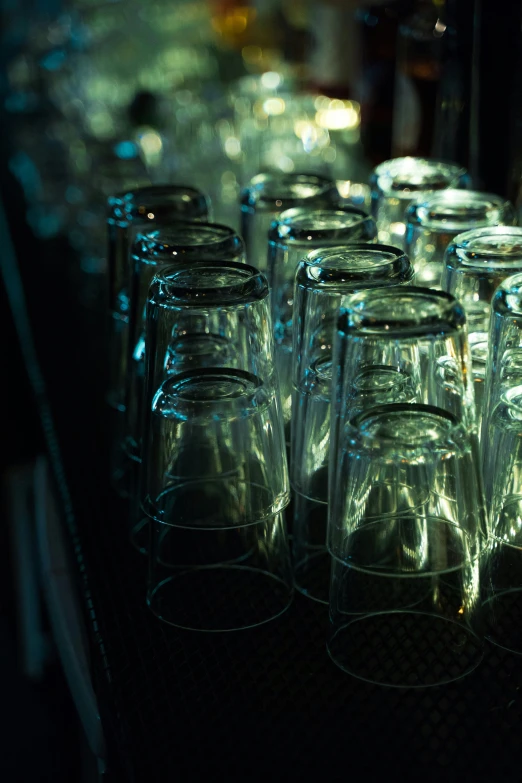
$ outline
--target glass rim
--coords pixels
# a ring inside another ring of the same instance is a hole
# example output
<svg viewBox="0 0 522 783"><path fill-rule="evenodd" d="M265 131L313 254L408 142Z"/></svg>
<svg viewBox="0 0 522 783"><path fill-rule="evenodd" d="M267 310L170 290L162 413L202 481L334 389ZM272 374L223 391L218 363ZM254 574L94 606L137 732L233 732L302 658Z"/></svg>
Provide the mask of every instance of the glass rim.
<svg viewBox="0 0 522 783"><path fill-rule="evenodd" d="M196 261L201 259L202 254L211 259L230 253L236 255L244 250L244 242L234 229L226 225L207 221L177 220L170 225L138 233L133 243L131 251L132 257L144 263L152 265L174 262L173 256L180 255L185 260L192 258ZM191 231L200 237L207 236L208 241L204 242L200 241L187 244L187 239L190 235Z"/></svg>
<svg viewBox="0 0 522 783"><path fill-rule="evenodd" d="M265 275L253 266L238 262L215 259L198 261L189 265L181 263L161 267L154 276L149 288L148 302L152 305L165 309L196 308L235 306L244 306L266 299L270 293Z"/></svg>
<svg viewBox="0 0 522 783"><path fill-rule="evenodd" d="M378 191L386 196L393 196L397 198L413 198L416 193L443 189L449 185L458 184L467 174L467 170L458 164L450 161L411 156L388 159L375 167L371 175L370 182L372 189ZM415 182L415 167L419 167L420 171L416 178L420 180L422 169L432 178L425 182ZM409 172L413 173L413 181L395 186L394 181L397 177L403 175L406 181Z"/></svg>
<svg viewBox="0 0 522 783"><path fill-rule="evenodd" d="M185 202L191 201L197 209L193 217L205 217L208 213L210 199L199 189L188 185L164 184L148 185L119 193L108 198L107 202L108 214L108 222L124 227L143 216L143 222L146 223L146 214L154 209L162 208L166 209L170 207L175 214L179 214L189 220L183 211L176 210L176 203L174 199L178 197Z"/></svg>
<svg viewBox="0 0 522 783"><path fill-rule="evenodd" d="M284 210L271 225L268 235L269 241L281 244L296 244L306 247L309 242L325 241L329 243L347 241L352 232L367 229L367 239L373 239L377 234L377 228L374 220L365 210L354 205L335 206L330 209L319 207L315 208L301 207L294 207ZM301 223L314 222L318 223L323 219L327 225L317 227L313 225L298 225ZM354 220L348 220L350 215ZM343 218L347 219L343 225Z"/></svg>
<svg viewBox="0 0 522 783"><path fill-rule="evenodd" d="M334 180L317 174L302 172L262 172L253 177L245 188L241 191L240 202L242 207L248 207L252 209L263 208L283 210L299 205L311 198L323 197L327 198L337 196L336 200L340 201L336 185ZM291 187L302 184L316 187L316 192L311 193L307 196L300 196L291 192ZM264 185L271 182L275 184L277 188L288 188L289 192L266 192Z"/></svg>
<svg viewBox="0 0 522 783"><path fill-rule="evenodd" d="M396 287L382 287L358 291L350 296L341 309L338 319L337 326L339 335L359 338L364 335L371 338L390 339L424 337L428 336L441 337L458 332L466 326L467 320L463 306L453 295L446 292L428 288L412 286ZM400 299L405 300L402 317L398 314L392 315ZM421 304L425 306L423 312Z"/></svg>
<svg viewBox="0 0 522 783"><path fill-rule="evenodd" d="M522 228L517 226L492 226L471 230L457 235L449 245L445 253L447 268L459 270L463 273L467 272L506 271L512 270L514 265L518 265L522 273ZM505 238L506 249L501 245L493 243L488 247L487 238L500 239ZM514 249L518 248L518 252L511 252L509 238L513 239L511 245ZM514 269L513 273L518 270Z"/></svg>
<svg viewBox="0 0 522 783"><path fill-rule="evenodd" d="M358 242L347 245L338 245L312 250L299 262L295 276L296 284L303 288L333 293L353 290L359 285L365 288L410 282L414 277L414 267L404 252L398 248L389 245ZM360 265L350 268L350 261L354 262L358 255L360 259ZM335 265L337 258L341 263Z"/></svg>
<svg viewBox="0 0 522 783"><path fill-rule="evenodd" d="M514 210L510 202L498 195L480 191L476 191L453 188L447 188L422 195L407 208L406 218L408 224L441 233L456 231L461 234L474 228L478 228L499 225L500 221L514 219ZM466 210L463 214L458 212L458 208Z"/></svg>
<svg viewBox="0 0 522 783"><path fill-rule="evenodd" d="M493 296L492 301L492 311L498 315L504 317L509 316L516 319L522 318L522 271L507 278L500 283Z"/></svg>

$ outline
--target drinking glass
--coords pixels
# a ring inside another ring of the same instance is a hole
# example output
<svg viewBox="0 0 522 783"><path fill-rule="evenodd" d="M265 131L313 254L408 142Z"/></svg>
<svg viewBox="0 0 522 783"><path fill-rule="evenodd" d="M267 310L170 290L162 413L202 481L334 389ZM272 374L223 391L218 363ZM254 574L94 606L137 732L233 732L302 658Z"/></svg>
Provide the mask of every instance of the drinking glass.
<svg viewBox="0 0 522 783"><path fill-rule="evenodd" d="M448 411L430 405L393 403L368 408L351 418L341 415L344 432L337 428L332 483L328 544L332 559L328 652L336 665L356 677L379 684L400 687L425 687L451 682L473 671L483 658L483 628L479 575L486 539L486 529L480 471L476 456L476 437Z"/></svg>
<svg viewBox="0 0 522 783"><path fill-rule="evenodd" d="M268 234L268 275L271 291L276 353L285 425L289 426L291 411L292 381L291 365L294 287L296 270L299 262L308 252L318 248L372 241L376 235L375 222L364 211L354 206L334 209L314 209L299 207L286 210L273 222Z"/></svg>
<svg viewBox="0 0 522 783"><path fill-rule="evenodd" d="M404 248L406 225L405 211L415 198L425 191L433 191L451 188L465 187L468 180L466 170L457 164L415 157L403 157L384 161L373 170L370 180L372 205L372 213L376 220L380 241Z"/></svg>
<svg viewBox="0 0 522 783"><path fill-rule="evenodd" d="M487 625L487 637L496 644L513 652L522 653L522 424L522 273L503 280L493 297L489 338L490 349L486 373L487 383L481 442L487 506L490 512L490 545L483 583Z"/></svg>
<svg viewBox="0 0 522 783"><path fill-rule="evenodd" d="M111 318L117 323L110 330L110 343L111 369L115 374L109 388L108 399L109 405L119 410L123 409L125 402L124 380L126 373L125 364L126 358L124 328L121 324L128 324L129 300L130 248L137 234L153 230L158 226L164 226L178 220L204 220L209 218L209 203L207 197L196 188L180 185L159 185L142 188L109 198L107 223L108 237L109 307Z"/></svg>
<svg viewBox="0 0 522 783"><path fill-rule="evenodd" d="M71 143L69 148L68 175L69 186L66 199L69 205L70 213L68 237L71 244L80 256L82 272L105 276L107 269L106 244L106 219L107 199L115 193L133 190L150 185L150 179L140 155L138 146L130 141L95 141L91 139L87 145L82 140L77 143Z"/></svg>
<svg viewBox="0 0 522 783"><path fill-rule="evenodd" d="M113 442L117 444L121 440L125 405L125 387L127 375L129 311L130 248L137 234L179 220L196 220L208 218L209 204L207 197L197 189L181 185L160 185L141 188L108 198L107 222L108 238L109 309L109 382L107 401L114 414ZM116 446L113 456L112 476L115 489L121 494L126 494L122 480L124 476L124 466L121 462L121 450Z"/></svg>
<svg viewBox="0 0 522 783"><path fill-rule="evenodd" d="M448 189L437 193L429 194L410 205L406 213L407 221L405 248L416 270L416 284L430 287L440 287L445 250L456 235L469 230L500 225L512 225L515 220L515 211L511 204L498 196L486 193L453 189Z"/></svg>
<svg viewBox="0 0 522 783"><path fill-rule="evenodd" d="M123 456L125 485L131 499L131 537L138 549L145 550L146 542L146 532L143 528L137 497L137 475L141 461L140 439L143 398L145 339L145 312L150 282L160 267L175 262L187 264L202 261L220 259L244 262L244 245L240 237L231 229L222 225L203 222L178 221L170 226L147 233L138 235L131 251L131 269L129 299L130 304L129 315L124 430L121 446ZM185 344L186 351L198 352L197 345L190 348Z"/></svg>
<svg viewBox="0 0 522 783"><path fill-rule="evenodd" d="M483 655L479 584L481 561L486 545L487 532L474 415L474 405L464 312L460 304L447 293L412 287L398 290L382 289L358 292L347 299L339 319L334 348L334 375L331 433L328 534L328 548L332 557L329 653L338 666L363 679L389 685L421 687L455 680L475 668ZM402 377L397 388L407 388L407 401L396 402L396 385L385 386L393 372Z"/></svg>
<svg viewBox="0 0 522 783"><path fill-rule="evenodd" d="M479 420L479 432L484 400L486 363L488 354L488 338L491 302L495 291L504 279L518 272L522 272L522 228L507 226L483 228L457 235L447 249L445 254L441 285L442 289L452 294L465 306L468 324L468 337L471 351L477 416Z"/></svg>
<svg viewBox="0 0 522 783"><path fill-rule="evenodd" d="M299 263L295 285L295 309L294 350L291 358L293 383L292 454L290 465L294 512L292 529L293 541L294 583L302 593L315 600L328 604L330 558L326 548L326 536L328 505L328 472L331 407L332 347L338 317L343 298L357 290L379 286L394 286L408 284L413 276L413 269L407 257L398 249L381 245L356 244L346 248L334 248L312 251ZM373 395L376 403L379 399L409 400L412 395L407 375L383 366L376 387L369 386L366 395Z"/></svg>
<svg viewBox="0 0 522 783"><path fill-rule="evenodd" d="M268 233L271 223L281 212L294 207L328 208L337 205L339 201L339 194L334 181L314 174L284 173L275 172L258 174L241 193L241 233L246 244L247 260L262 271L267 271L267 253Z"/></svg>
<svg viewBox="0 0 522 783"><path fill-rule="evenodd" d="M146 387L143 426L142 507L148 517L150 534L148 606L162 621L192 630L221 631L253 627L279 616L289 605L293 591L287 538L282 512L290 499L282 418L274 363L267 279L252 266L219 260L195 264L182 263L159 270L151 285L147 309ZM215 353L216 341L222 349Z"/></svg>

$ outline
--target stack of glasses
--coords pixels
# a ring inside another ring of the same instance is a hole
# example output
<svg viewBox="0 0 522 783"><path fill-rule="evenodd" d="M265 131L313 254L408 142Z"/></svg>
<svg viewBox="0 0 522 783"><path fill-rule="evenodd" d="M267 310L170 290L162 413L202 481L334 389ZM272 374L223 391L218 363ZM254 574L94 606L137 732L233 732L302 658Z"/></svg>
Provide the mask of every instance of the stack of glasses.
<svg viewBox="0 0 522 783"><path fill-rule="evenodd" d="M241 196L242 238L231 229L208 221L209 200L193 187L154 186L109 199L109 240L112 379L108 398L115 412L113 477L116 490L130 498L130 538L149 560L148 605L156 617L176 627L202 631L228 631L254 627L280 616L290 606L294 590L329 608L328 653L340 668L359 678L386 685L420 687L453 681L474 670L482 658L485 638L522 654L519 614L522 607L522 486L518 445L522 434L522 229L513 227L513 207L495 196L467 190L467 172L451 164L406 158L380 164L371 180L373 217L353 206L344 206L333 181L315 174L257 174Z"/></svg>

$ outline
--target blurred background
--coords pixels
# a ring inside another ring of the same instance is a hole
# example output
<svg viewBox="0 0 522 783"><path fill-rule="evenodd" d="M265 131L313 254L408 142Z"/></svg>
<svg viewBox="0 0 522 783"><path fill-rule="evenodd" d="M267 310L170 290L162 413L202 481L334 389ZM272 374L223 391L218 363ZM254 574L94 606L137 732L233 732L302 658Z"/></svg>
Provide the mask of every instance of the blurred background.
<svg viewBox="0 0 522 783"><path fill-rule="evenodd" d="M42 450L44 437L30 384L38 386L27 347L23 350L24 319L11 313L22 294L11 264L14 249L32 308L32 327L38 331L38 319L59 318L45 309L45 286L53 286L53 274L68 274L79 292L77 306L92 314L104 293L106 266L105 210L108 195L146 183L181 183L199 187L213 199L214 220L239 228L239 190L259 171L305 171L332 175L345 202L370 207L369 176L374 165L393 156L418 155L456 161L468 169L476 188L506 196L522 211L522 3L498 3L488 0L120 0L0 0L0 108L1 128L0 183L3 206L0 221L3 281L0 312L7 402L2 418L3 523L1 529L2 618L0 628L0 670L4 724L9 725L1 740L0 775L4 781L81 781L82 735L54 646L38 585L32 585L30 563L38 556L13 534L13 521L25 513L20 504L28 466ZM32 632L21 626L27 612L33 616Z"/></svg>

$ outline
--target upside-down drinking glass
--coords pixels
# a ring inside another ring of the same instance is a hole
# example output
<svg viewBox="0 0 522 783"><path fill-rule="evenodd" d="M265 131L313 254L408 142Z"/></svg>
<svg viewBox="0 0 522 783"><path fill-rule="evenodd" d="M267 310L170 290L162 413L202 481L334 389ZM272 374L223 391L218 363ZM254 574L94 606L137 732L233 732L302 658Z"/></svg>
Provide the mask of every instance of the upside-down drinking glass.
<svg viewBox="0 0 522 783"><path fill-rule="evenodd" d="M473 191L448 189L422 198L409 206L406 214L407 220L405 249L415 267L417 284L429 287L440 287L446 249L455 236L469 230L500 225L513 225L515 218L515 212L513 206L499 196Z"/></svg>
<svg viewBox="0 0 522 783"><path fill-rule="evenodd" d="M274 172L258 174L241 193L241 233L246 244L247 260L262 271L266 271L267 263L268 231L272 222L281 212L294 207L328 208L339 204L339 193L333 180L315 174L283 173Z"/></svg>
<svg viewBox="0 0 522 783"><path fill-rule="evenodd" d="M441 283L442 289L452 294L465 306L468 324L468 335L472 359L476 406L480 434L480 421L484 404L485 376L489 342L488 338L491 302L495 291L505 278L522 271L522 228L502 226L477 229L457 235L446 250Z"/></svg>
<svg viewBox="0 0 522 783"><path fill-rule="evenodd" d="M405 212L412 201L425 191L435 191L451 188L465 187L468 179L465 169L456 164L435 160L411 157L403 157L389 160L380 164L373 170L370 180L372 204L372 213L375 218L381 242L395 245L404 249L406 225Z"/></svg>
<svg viewBox="0 0 522 783"><path fill-rule="evenodd" d="M331 406L332 348L338 317L343 298L354 291L372 287L406 285L412 280L413 270L406 256L398 249L381 245L356 244L350 247L323 249L311 252L299 263L295 285L294 351L292 357L293 402L292 433L292 452L290 470L294 510L292 531L293 539L294 580L297 588L307 596L323 603L328 603L330 559L326 546L326 536L328 505L328 473ZM378 384L367 389L378 402L381 393L389 399L391 393L396 401L409 400L412 393L406 375L384 368Z"/></svg>
<svg viewBox="0 0 522 783"><path fill-rule="evenodd" d="M382 289L357 293L348 298L339 320L334 353L336 372L332 393L335 400L331 436L328 545L332 558L328 652L338 666L359 678L392 686L424 687L455 680L473 670L481 660L483 635L479 577L487 534L474 416L469 354L462 306L446 293L417 288L394 291ZM384 368L407 377L409 401L396 403L393 391L388 402L373 390L380 385Z"/></svg>
<svg viewBox="0 0 522 783"><path fill-rule="evenodd" d="M142 505L149 521L150 536L148 605L159 618L178 627L210 631L239 629L258 625L276 617L288 607L292 597L291 569L283 512L289 498L289 490L282 418L274 363L267 279L253 267L229 261L176 265L159 270L151 285L147 310L147 351L141 486ZM187 362L182 345L189 341L191 358ZM180 353L180 362L173 361L173 353ZM193 342L198 342L199 352L194 353Z"/></svg>
<svg viewBox="0 0 522 783"><path fill-rule="evenodd" d="M142 405L143 396L145 341L145 312L150 282L161 266L178 262L185 264L217 259L244 262L244 245L240 237L230 228L213 223L179 221L171 226L138 236L131 250L131 265L129 327L124 434L121 444L126 468L124 475L129 496L135 499L131 503L131 528L134 532L132 541L142 550L145 544L139 532L142 528L138 508L136 471L139 471ZM185 344L183 349L190 352L190 346Z"/></svg>
<svg viewBox="0 0 522 783"><path fill-rule="evenodd" d="M328 209L295 208L284 211L273 223L268 234L268 276L271 292L276 352L285 425L289 425L291 414L292 376L291 365L295 274L299 262L308 252L318 248L372 241L376 235L375 222L364 211L356 207L347 206L343 208ZM288 432L287 441L291 438Z"/></svg>
<svg viewBox="0 0 522 783"><path fill-rule="evenodd" d="M522 370L522 272L503 281L493 296L489 337L490 349L486 373L487 378L481 442L487 506L489 511L490 545L483 583L487 624L487 636L494 643L513 652L522 653Z"/></svg>

